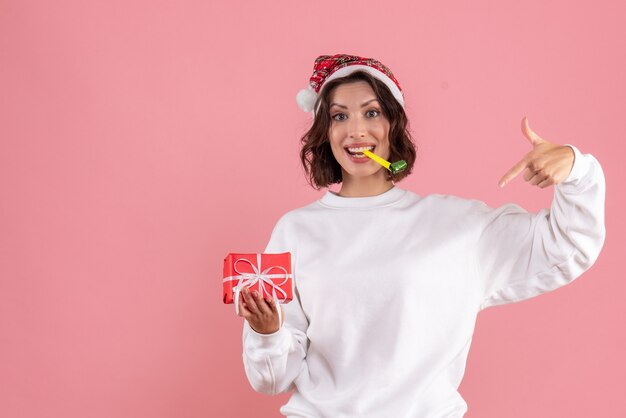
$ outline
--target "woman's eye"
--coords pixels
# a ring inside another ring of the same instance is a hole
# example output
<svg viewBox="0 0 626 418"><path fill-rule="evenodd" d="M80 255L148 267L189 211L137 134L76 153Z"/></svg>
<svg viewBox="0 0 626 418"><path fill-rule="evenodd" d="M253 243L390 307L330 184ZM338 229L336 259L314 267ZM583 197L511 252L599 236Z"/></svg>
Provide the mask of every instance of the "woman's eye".
<svg viewBox="0 0 626 418"><path fill-rule="evenodd" d="M378 116L380 113L380 111L376 109L372 109L367 112L366 113L366 114L370 114L370 112L374 112L374 114L372 117ZM337 119L338 116L346 116L342 113L340 113L332 116L332 119L336 121L345 120L343 119Z"/></svg>

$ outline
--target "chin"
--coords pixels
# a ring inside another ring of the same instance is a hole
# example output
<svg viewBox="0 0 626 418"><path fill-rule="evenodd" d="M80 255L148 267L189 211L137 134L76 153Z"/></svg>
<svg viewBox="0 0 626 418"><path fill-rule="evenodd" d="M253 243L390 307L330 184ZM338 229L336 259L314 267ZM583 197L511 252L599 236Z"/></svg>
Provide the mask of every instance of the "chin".
<svg viewBox="0 0 626 418"><path fill-rule="evenodd" d="M349 175L356 178L363 178L375 175L380 171L385 169L383 167L379 167L375 169L369 168L357 169L353 169L352 167L348 170L344 166L343 171Z"/></svg>

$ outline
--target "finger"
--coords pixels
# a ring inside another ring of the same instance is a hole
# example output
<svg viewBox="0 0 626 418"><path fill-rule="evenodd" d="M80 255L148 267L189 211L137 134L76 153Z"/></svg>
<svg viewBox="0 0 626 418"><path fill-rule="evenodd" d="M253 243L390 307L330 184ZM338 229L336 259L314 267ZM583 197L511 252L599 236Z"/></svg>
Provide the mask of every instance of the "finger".
<svg viewBox="0 0 626 418"><path fill-rule="evenodd" d="M253 314L255 315L259 313L259 310L253 298L250 294L247 288L245 288L242 292L244 295L244 297L246 304L247 309Z"/></svg>
<svg viewBox="0 0 626 418"><path fill-rule="evenodd" d="M266 300L266 301L273 314L278 314L278 309L281 309L281 324L284 323L284 311L281 306L274 298L270 297L269 296Z"/></svg>
<svg viewBox="0 0 626 418"><path fill-rule="evenodd" d="M535 185L537 185L548 178L549 176L543 173L539 172L530 180L530 184Z"/></svg>
<svg viewBox="0 0 626 418"><path fill-rule="evenodd" d="M527 165L527 161L525 157L516 164L500 179L499 184L500 187L504 187L507 183L519 174Z"/></svg>
<svg viewBox="0 0 626 418"><path fill-rule="evenodd" d="M528 173L525 174L524 179L531 184L534 184L531 182L538 180L538 178L540 175L540 173L531 171L529 169Z"/></svg>
<svg viewBox="0 0 626 418"><path fill-rule="evenodd" d="M266 315L271 314L271 311L267 305L266 301L259 295L257 291L253 291L252 294L258 308L261 313Z"/></svg>
<svg viewBox="0 0 626 418"><path fill-rule="evenodd" d="M274 299L270 296L269 295L266 299L265 297L265 301L269 309L272 313L277 313L276 304Z"/></svg>
<svg viewBox="0 0 626 418"><path fill-rule="evenodd" d="M242 294L244 292L241 292L239 297L238 300L238 315L244 317L249 313L249 310L247 308L245 303L244 302L244 298Z"/></svg>
<svg viewBox="0 0 626 418"><path fill-rule="evenodd" d="M239 297L238 300L238 311L239 311L238 315L244 317L245 317L249 314L249 310L248 310L244 301L243 292L241 292Z"/></svg>
<svg viewBox="0 0 626 418"><path fill-rule="evenodd" d="M526 182L530 181L536 174L537 173L533 171L528 167L527 166L525 171L524 169L524 173L523 177Z"/></svg>
<svg viewBox="0 0 626 418"><path fill-rule="evenodd" d="M532 130L529 125L528 119L525 115L522 119L522 132L533 146L537 145L543 141L543 139Z"/></svg>
<svg viewBox="0 0 626 418"><path fill-rule="evenodd" d="M552 178L546 178L545 180L538 184L538 187L542 188L542 189L554 184L554 182Z"/></svg>

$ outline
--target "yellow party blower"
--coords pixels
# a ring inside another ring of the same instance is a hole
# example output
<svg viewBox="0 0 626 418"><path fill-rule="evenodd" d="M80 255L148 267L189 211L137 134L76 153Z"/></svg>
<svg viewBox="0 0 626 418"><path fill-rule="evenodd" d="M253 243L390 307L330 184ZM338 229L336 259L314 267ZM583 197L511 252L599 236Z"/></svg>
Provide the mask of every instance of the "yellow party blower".
<svg viewBox="0 0 626 418"><path fill-rule="evenodd" d="M385 168L389 170L392 174L396 174L406 169L407 165L406 161L402 160L392 163L389 162L377 155L368 150L364 150L363 153L365 155L381 165Z"/></svg>

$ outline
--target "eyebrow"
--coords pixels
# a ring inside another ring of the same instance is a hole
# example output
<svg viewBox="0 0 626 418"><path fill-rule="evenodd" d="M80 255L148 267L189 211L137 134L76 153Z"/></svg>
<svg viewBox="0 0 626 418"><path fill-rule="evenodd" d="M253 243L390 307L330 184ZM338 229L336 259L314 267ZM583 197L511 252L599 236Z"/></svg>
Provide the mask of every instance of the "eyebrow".
<svg viewBox="0 0 626 418"><path fill-rule="evenodd" d="M330 107L335 106L337 106L341 108L347 109L347 106L342 105L335 103L331 103ZM365 107L368 104L373 101L377 101L377 99L375 98L367 101L362 104L361 107Z"/></svg>

